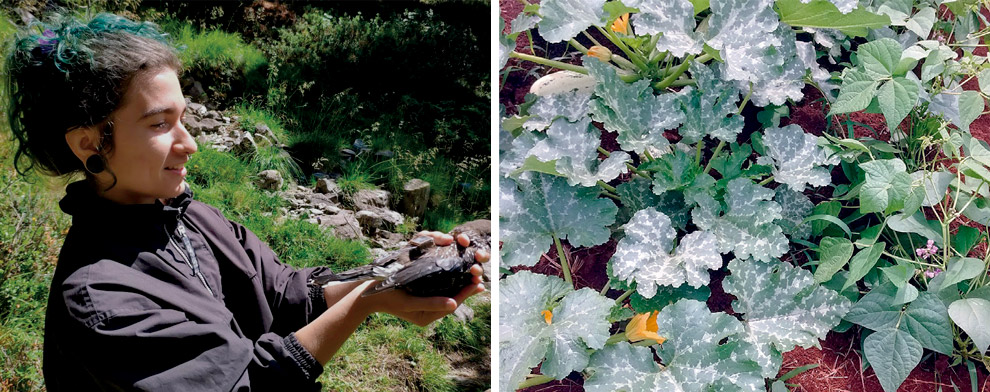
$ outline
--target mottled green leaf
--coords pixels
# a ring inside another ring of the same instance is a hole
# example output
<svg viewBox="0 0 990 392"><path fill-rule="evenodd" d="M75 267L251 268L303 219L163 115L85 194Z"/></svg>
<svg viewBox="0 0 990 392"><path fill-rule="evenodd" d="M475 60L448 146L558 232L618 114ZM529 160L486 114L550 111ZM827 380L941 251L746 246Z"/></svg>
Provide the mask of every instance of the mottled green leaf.
<svg viewBox="0 0 990 392"><path fill-rule="evenodd" d="M716 240L713 234L701 231L691 233L682 238L674 255L669 254L676 234L667 216L653 208L638 211L623 228L626 235L619 243L611 260L613 272L617 278L628 282L634 280L637 284L637 292L646 299L655 296L658 285L676 287L686 283L697 288L708 284L709 278L708 269L716 269L722 266L721 256L715 249Z"/></svg>
<svg viewBox="0 0 990 392"><path fill-rule="evenodd" d="M533 130L543 130L550 126L551 122L560 117L566 118L570 122L575 122L580 120L587 115L591 94L589 91L581 91L579 90L538 97L529 110L530 117L523 125L526 129Z"/></svg>
<svg viewBox="0 0 990 392"><path fill-rule="evenodd" d="M763 261L768 261L785 253L788 245L788 240L783 234L781 228L772 221L782 218L780 204L770 200L775 193L771 190L760 186L745 178L737 178L728 183L725 195L727 210L723 215L717 201L703 198L699 198L699 206L692 211L694 222L700 229L713 232L718 239L720 253L733 252L737 258L752 258Z"/></svg>
<svg viewBox="0 0 990 392"><path fill-rule="evenodd" d="M725 82L718 67L707 66L693 61L689 67L692 76L696 81L697 88L687 86L676 95L680 108L684 115L683 126L677 131L682 137L682 142L693 145L707 135L728 142L734 142L742 130L744 122L742 116L736 115L739 92L733 85Z"/></svg>
<svg viewBox="0 0 990 392"><path fill-rule="evenodd" d="M780 354L799 346L806 348L819 345L818 340L824 338L830 329L838 324L851 306L850 301L836 293L815 283L810 272L783 262L775 261L767 263L735 259L727 265L731 273L723 282L724 290L738 299L733 302L733 310L743 314L743 323L746 328L744 340L754 345L757 361L762 367L763 377L774 377L781 366Z"/></svg>
<svg viewBox="0 0 990 392"><path fill-rule="evenodd" d="M512 218L519 230L502 236L502 257L503 265L508 266L520 265L531 266L537 262L541 254L548 250L552 242L552 236L567 240L575 247L599 245L607 241L610 235L609 227L614 221L618 209L610 200L598 198L599 191L595 188L580 188L569 186L563 178L534 173L530 182L523 181L519 183L522 193L519 201L520 212Z"/></svg>
<svg viewBox="0 0 990 392"><path fill-rule="evenodd" d="M801 127L792 123L782 128L770 128L765 130L764 142L767 149L766 156L758 158L757 163L768 165L773 165L774 180L787 185L798 192L803 192L806 185L815 187L828 185L831 181L830 171L822 166L838 164L839 160L835 157L827 158L825 150L817 145L817 136L805 133Z"/></svg>
<svg viewBox="0 0 990 392"><path fill-rule="evenodd" d="M584 387L587 392L641 392L664 391L701 392L708 390L731 391L762 391L764 383L757 364L743 357L729 344L719 345L720 340L743 333L743 326L735 319L724 313L711 313L703 302L691 300L681 300L673 305L665 307L657 317L659 334L668 339L663 348L672 355L664 358L666 367L662 370L654 361L652 351L645 347L635 347L623 342L613 345L609 345L593 354L587 370L591 375L585 380Z"/></svg>
<svg viewBox="0 0 990 392"><path fill-rule="evenodd" d="M603 161L598 160L598 148L600 144L600 131L592 125L589 117L585 116L573 123L562 118L554 121L546 132L547 138L538 142L530 152L542 161L556 160L556 171L566 177L570 185L594 186L598 181L608 182L628 171L625 162L631 159L627 153L619 151L613 153Z"/></svg>
<svg viewBox="0 0 990 392"><path fill-rule="evenodd" d="M543 19L539 22L539 33L547 42L556 42L567 41L591 26L606 26L606 14L603 8L606 0L546 0L541 2L540 13Z"/></svg>
<svg viewBox="0 0 990 392"><path fill-rule="evenodd" d="M686 0L658 1L632 0L625 0L632 7L638 7L641 12L633 16L632 22L638 35L652 35L660 33L663 35L658 39L656 48L661 52L668 51L674 56L683 57L688 54L697 54L701 52L703 44L702 35L695 31L696 25L694 7L690 1Z"/></svg>
<svg viewBox="0 0 990 392"><path fill-rule="evenodd" d="M678 108L674 94L654 95L649 80L642 80L629 84L620 79L615 69L593 57L585 56L584 64L596 81L595 92L596 97L592 101L590 109L595 120L602 122L607 130L619 133L617 139L623 150L641 153L651 146L663 150L670 144L663 135L663 130L675 128L684 121L684 115Z"/></svg>
<svg viewBox="0 0 990 392"><path fill-rule="evenodd" d="M789 186L785 185L776 189L776 194L773 200L779 203L782 209L781 215L781 219L776 221L781 228L784 234L792 238L801 239L807 239L811 233L811 224L803 221L812 213L814 207L813 203L803 193L793 190Z"/></svg>

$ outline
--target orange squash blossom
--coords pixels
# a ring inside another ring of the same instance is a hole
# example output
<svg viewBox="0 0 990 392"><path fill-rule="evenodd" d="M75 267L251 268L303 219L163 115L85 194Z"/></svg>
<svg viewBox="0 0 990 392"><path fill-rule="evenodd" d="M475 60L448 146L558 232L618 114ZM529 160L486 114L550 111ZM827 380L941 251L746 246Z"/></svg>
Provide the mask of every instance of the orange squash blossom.
<svg viewBox="0 0 990 392"><path fill-rule="evenodd" d="M611 26L611 30L615 32L623 33L624 34L628 34L629 13L625 13L615 20Z"/></svg>
<svg viewBox="0 0 990 392"><path fill-rule="evenodd" d="M588 51L588 55L595 57L604 62L610 62L612 54L608 48L601 46L596 45L591 47Z"/></svg>
<svg viewBox="0 0 990 392"><path fill-rule="evenodd" d="M657 334L658 326L656 319L659 311L654 311L651 313L644 313L635 315L626 326L626 337L631 342L635 342L649 339L655 341L657 345L664 343L667 338L661 337Z"/></svg>
<svg viewBox="0 0 990 392"><path fill-rule="evenodd" d="M548 310L544 310L541 312L544 317L546 323L549 325L552 323L552 312Z"/></svg>

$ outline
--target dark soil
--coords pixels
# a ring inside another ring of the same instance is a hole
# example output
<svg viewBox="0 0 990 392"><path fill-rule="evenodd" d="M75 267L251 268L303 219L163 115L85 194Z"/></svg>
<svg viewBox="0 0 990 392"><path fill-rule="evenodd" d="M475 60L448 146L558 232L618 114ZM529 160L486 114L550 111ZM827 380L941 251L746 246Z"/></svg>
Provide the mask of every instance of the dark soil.
<svg viewBox="0 0 990 392"><path fill-rule="evenodd" d="M862 370L858 326L845 333L830 332L819 348L798 348L784 354L784 363L779 375L804 365L817 364L816 368L805 371L788 381L792 391L821 392L843 391L856 392L883 392L872 369ZM954 385L962 391L970 391L970 376L965 366L949 367L949 357L927 351L921 362L897 391L917 392L954 391ZM564 250L571 263L572 275L577 287L589 287L599 291L608 279L605 272L608 261L615 250L616 243L614 239L601 246L573 249L564 240ZM508 113L513 113L533 82L548 71L531 63L510 59L509 66L515 66L519 69L510 73L501 86L500 103L506 106ZM823 135L827 123L820 92L812 87L804 89L805 98L791 107L789 115L780 125L797 124L810 134ZM890 134L882 115L859 112L848 115L848 119L859 125L854 126L855 137L869 137L889 142ZM712 312L722 311L732 313L731 303L735 298L722 290L722 281L728 273L724 269L711 272L709 307ZM563 380L523 389L527 392L583 392L583 378L576 372ZM532 268L513 268L513 271L526 270L562 277L556 249L552 247ZM982 116L971 124L971 133L979 139L990 142L990 116ZM519 1L511 0L500 0L501 15L508 25L523 8ZM990 392L990 381L987 370L977 365L978 391ZM602 131L602 146L607 152L618 149L614 133ZM971 257L983 257L987 251L987 242L981 242L970 252ZM517 41L517 50L530 54L528 39L523 33ZM845 116L839 116L833 125L835 130L845 134ZM964 219L953 222L952 231L962 225L983 228ZM967 90L978 90L978 82L974 79L963 86ZM796 252L790 262L800 265L807 261ZM910 129L909 120L905 120L899 128L907 133ZM609 290L608 297L617 298L622 291ZM975 54L985 56L987 48L976 48ZM628 175L611 182L614 185L628 180ZM822 195L809 195L814 200L821 199ZM990 18L990 11L983 9L984 14ZM750 115L752 108L747 108L745 114ZM538 373L539 367L533 369L533 373Z"/></svg>

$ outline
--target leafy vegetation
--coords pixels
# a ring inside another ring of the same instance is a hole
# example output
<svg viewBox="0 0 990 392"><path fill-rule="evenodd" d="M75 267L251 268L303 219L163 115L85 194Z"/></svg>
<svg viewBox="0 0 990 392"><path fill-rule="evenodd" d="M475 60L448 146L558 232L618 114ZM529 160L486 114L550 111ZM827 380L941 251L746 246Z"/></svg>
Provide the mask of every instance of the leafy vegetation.
<svg viewBox="0 0 990 392"><path fill-rule="evenodd" d="M954 2L949 10L936 10L940 2L910 1L868 5L848 0L667 2L582 0L577 2L547 1L529 5L500 33L500 59L506 79L526 62L571 73L552 73L535 82L524 102L502 118L500 133L500 214L502 247L500 385L506 391L542 384L579 372L588 391L708 390L747 391L787 388L779 374L784 351L818 345L828 332L855 329L863 337L861 351L886 392L894 392L921 360L924 350L951 356L953 364L981 364L990 370L990 337L980 325L990 318L988 253L973 250L987 242L990 148L969 129L985 112L990 74L986 57L973 55L982 15L976 2ZM609 278L603 287L577 287L566 248L606 246L614 240L615 250L602 273ZM780 125L789 109L815 90L823 96L826 123L821 137L809 133L796 124ZM868 128L846 114L863 111L881 116L890 138L857 136L856 128ZM555 249L563 279L523 270L539 263L550 249ZM708 286L716 275L725 293L736 298L724 313L702 303L715 294ZM552 59L541 56L541 46L515 47L519 36L571 53ZM980 89L961 89L970 80L979 81ZM579 62L558 61L583 55Z"/></svg>

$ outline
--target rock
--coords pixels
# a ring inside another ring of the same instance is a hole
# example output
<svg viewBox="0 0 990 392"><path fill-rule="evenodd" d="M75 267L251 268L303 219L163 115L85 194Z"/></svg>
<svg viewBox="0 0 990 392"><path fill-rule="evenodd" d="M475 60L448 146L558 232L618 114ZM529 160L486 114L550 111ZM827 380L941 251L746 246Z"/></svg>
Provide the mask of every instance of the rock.
<svg viewBox="0 0 990 392"><path fill-rule="evenodd" d="M223 124L216 119L206 118L199 119L194 116L183 116L183 121L187 129L190 133L194 137L204 133L215 133Z"/></svg>
<svg viewBox="0 0 990 392"><path fill-rule="evenodd" d="M270 128L265 124L260 123L255 125L255 135L263 135L267 137L272 140L274 144L278 144L279 142L276 136Z"/></svg>
<svg viewBox="0 0 990 392"><path fill-rule="evenodd" d="M189 103L187 106L187 112L195 114L199 116L205 116L208 111L204 105L197 103Z"/></svg>
<svg viewBox="0 0 990 392"><path fill-rule="evenodd" d="M462 304L457 307L453 313L454 317L459 321L463 323L469 322L473 320L475 314L473 309L465 304Z"/></svg>
<svg viewBox="0 0 990 392"><path fill-rule="evenodd" d="M235 143L233 147L233 151L237 154L249 154L254 153L257 149L257 145L254 139L252 134L249 132L243 132L241 136Z"/></svg>
<svg viewBox="0 0 990 392"><path fill-rule="evenodd" d="M356 213L356 218L366 235L374 235L378 229L382 227L383 223L383 218L371 211L365 210L361 210Z"/></svg>
<svg viewBox="0 0 990 392"><path fill-rule="evenodd" d="M388 255L388 253L386 250L378 248L370 248L369 251L372 257L372 260L377 260Z"/></svg>
<svg viewBox="0 0 990 392"><path fill-rule="evenodd" d="M395 227L400 225L404 223L404 219L403 215L397 212L391 210L385 209L379 209L374 211L379 214L383 219L383 220L391 225L391 227Z"/></svg>
<svg viewBox="0 0 990 392"><path fill-rule="evenodd" d="M270 139L270 138L262 134L255 134L254 137L257 144L260 147L274 146L275 144Z"/></svg>
<svg viewBox="0 0 990 392"><path fill-rule="evenodd" d="M388 208L389 204L389 194L387 191L378 189L365 189L357 192L351 197L351 201L356 208L363 209L372 210L380 208Z"/></svg>
<svg viewBox="0 0 990 392"><path fill-rule="evenodd" d="M273 190L280 190L283 184L283 179L280 173L276 170L266 170L259 173L255 183L260 189Z"/></svg>
<svg viewBox="0 0 990 392"><path fill-rule="evenodd" d="M201 82L197 81L194 81L192 86L189 90L189 95L196 97L205 98L206 94L205 90Z"/></svg>
<svg viewBox="0 0 990 392"><path fill-rule="evenodd" d="M409 216L418 218L422 218L429 200L430 188L430 183L419 179L414 179L407 182L403 187L403 196L400 211Z"/></svg>
<svg viewBox="0 0 990 392"><path fill-rule="evenodd" d="M339 197L342 193L340 188L333 179L327 178L321 178L317 180L316 187L316 192L327 195L335 202L339 199Z"/></svg>
<svg viewBox="0 0 990 392"><path fill-rule="evenodd" d="M223 116L218 112L214 110L209 110L204 116L205 118L209 118L218 120L222 120Z"/></svg>
<svg viewBox="0 0 990 392"><path fill-rule="evenodd" d="M341 213L323 218L320 224L324 226L328 226L333 228L334 234L337 238L344 239L363 240L364 236L362 235L360 223L357 221L352 212L348 211L341 211Z"/></svg>

